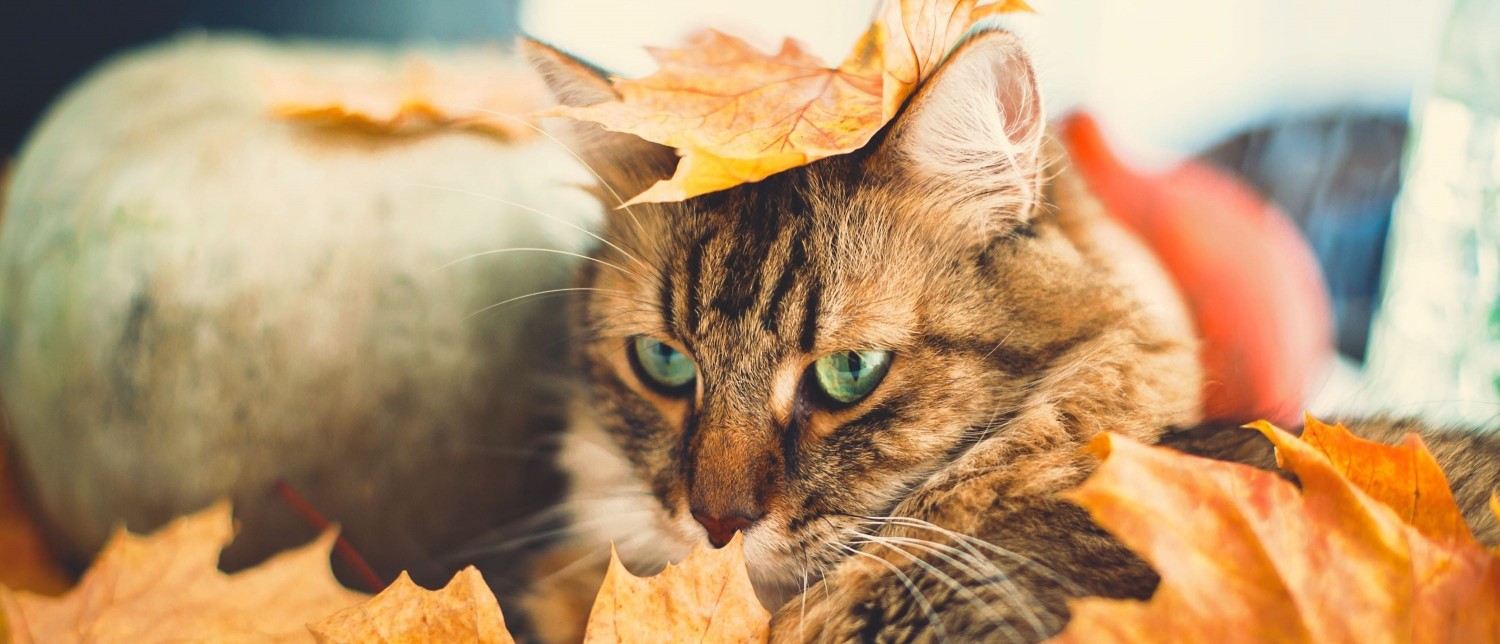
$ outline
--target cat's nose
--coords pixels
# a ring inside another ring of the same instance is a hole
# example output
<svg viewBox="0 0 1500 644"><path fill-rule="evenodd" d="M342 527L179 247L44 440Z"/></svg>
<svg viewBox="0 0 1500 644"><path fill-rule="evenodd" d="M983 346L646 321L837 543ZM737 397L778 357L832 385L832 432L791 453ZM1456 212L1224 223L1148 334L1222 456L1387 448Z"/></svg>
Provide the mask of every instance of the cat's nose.
<svg viewBox="0 0 1500 644"><path fill-rule="evenodd" d="M737 512L726 516L720 516L693 510L692 515L694 519L704 527L707 532L711 544L716 548L722 548L731 540L736 532L748 529L760 516L751 517Z"/></svg>

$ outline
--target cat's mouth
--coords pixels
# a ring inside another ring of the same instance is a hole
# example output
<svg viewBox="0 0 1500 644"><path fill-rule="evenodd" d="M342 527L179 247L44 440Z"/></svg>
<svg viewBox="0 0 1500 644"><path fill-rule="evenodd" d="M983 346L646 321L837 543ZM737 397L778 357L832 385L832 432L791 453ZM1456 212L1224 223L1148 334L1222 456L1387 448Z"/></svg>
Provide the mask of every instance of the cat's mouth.
<svg viewBox="0 0 1500 644"><path fill-rule="evenodd" d="M811 565L806 553L810 550L821 550L827 546L823 541L813 540L809 543L788 538L784 531L767 529L771 526L758 526L742 536L744 540L747 568L759 599L770 610L774 610L818 582L830 566Z"/></svg>
<svg viewBox="0 0 1500 644"><path fill-rule="evenodd" d="M824 573L832 568L832 558L823 552L838 550L828 540L832 532L825 528L820 530L801 530L802 534L789 536L787 518L771 515L739 532L749 576L758 597L767 609L773 611L821 579ZM680 540L692 543L694 548L709 548L714 547L706 530L684 512L677 512L670 521Z"/></svg>
<svg viewBox="0 0 1500 644"><path fill-rule="evenodd" d="M794 532L788 529L791 522L784 517L769 516L740 533L748 572L758 597L766 608L773 611L819 582L837 563L853 550L850 544L859 535L844 515L819 515L809 518L798 518L801 529ZM704 547L710 546L705 530L694 525L692 538Z"/></svg>

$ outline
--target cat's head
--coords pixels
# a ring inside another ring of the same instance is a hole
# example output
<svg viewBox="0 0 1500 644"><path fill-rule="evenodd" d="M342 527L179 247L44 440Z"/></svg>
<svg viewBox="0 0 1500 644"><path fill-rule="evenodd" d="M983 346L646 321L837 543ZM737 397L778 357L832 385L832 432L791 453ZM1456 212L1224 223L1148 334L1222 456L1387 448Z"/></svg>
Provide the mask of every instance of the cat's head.
<svg viewBox="0 0 1500 644"><path fill-rule="evenodd" d="M1031 448L1077 440L1068 435L1008 435L1007 423L1065 372L1056 368L1059 358L1121 316L1119 299L1044 206L1045 122L1032 67L1015 35L991 30L966 39L880 135L860 152L823 160L754 183L678 203L619 208L615 194L627 198L671 174L678 158L667 148L588 125L577 126L579 153L602 178L600 196L609 210L598 247L582 268L578 286L588 288L575 311L580 360L592 388L592 419L623 454L661 519L663 538L680 543L724 543L736 529L744 533L752 573L759 584L799 585L810 568L842 557L851 532L889 511L917 484L982 439L1011 440ZM587 106L616 96L596 69L543 46L531 46L530 55L563 103Z"/></svg>

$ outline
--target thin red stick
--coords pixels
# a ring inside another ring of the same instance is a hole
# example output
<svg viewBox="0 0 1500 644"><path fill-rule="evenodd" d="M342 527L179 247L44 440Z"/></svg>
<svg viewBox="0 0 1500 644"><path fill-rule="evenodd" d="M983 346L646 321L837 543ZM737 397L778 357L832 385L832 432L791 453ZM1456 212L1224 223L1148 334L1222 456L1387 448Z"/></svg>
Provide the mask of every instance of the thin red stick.
<svg viewBox="0 0 1500 644"><path fill-rule="evenodd" d="M371 593L380 593L387 585L340 533L335 540L334 550L347 564L351 566ZM321 532L329 529L332 525L311 504L284 480L278 480L274 485L275 493L285 501L306 521Z"/></svg>

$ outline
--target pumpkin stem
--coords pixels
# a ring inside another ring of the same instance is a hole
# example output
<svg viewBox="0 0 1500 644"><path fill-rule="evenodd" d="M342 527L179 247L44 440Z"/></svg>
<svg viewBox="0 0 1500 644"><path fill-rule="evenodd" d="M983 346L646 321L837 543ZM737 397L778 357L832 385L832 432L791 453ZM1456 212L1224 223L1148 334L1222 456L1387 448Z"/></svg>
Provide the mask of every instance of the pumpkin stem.
<svg viewBox="0 0 1500 644"><path fill-rule="evenodd" d="M378 595L387 585L373 569L340 533L335 539L334 550L339 557L354 570L369 592ZM274 485L275 493L282 499L308 523L321 532L329 529L332 525L317 509L284 480L278 479Z"/></svg>

